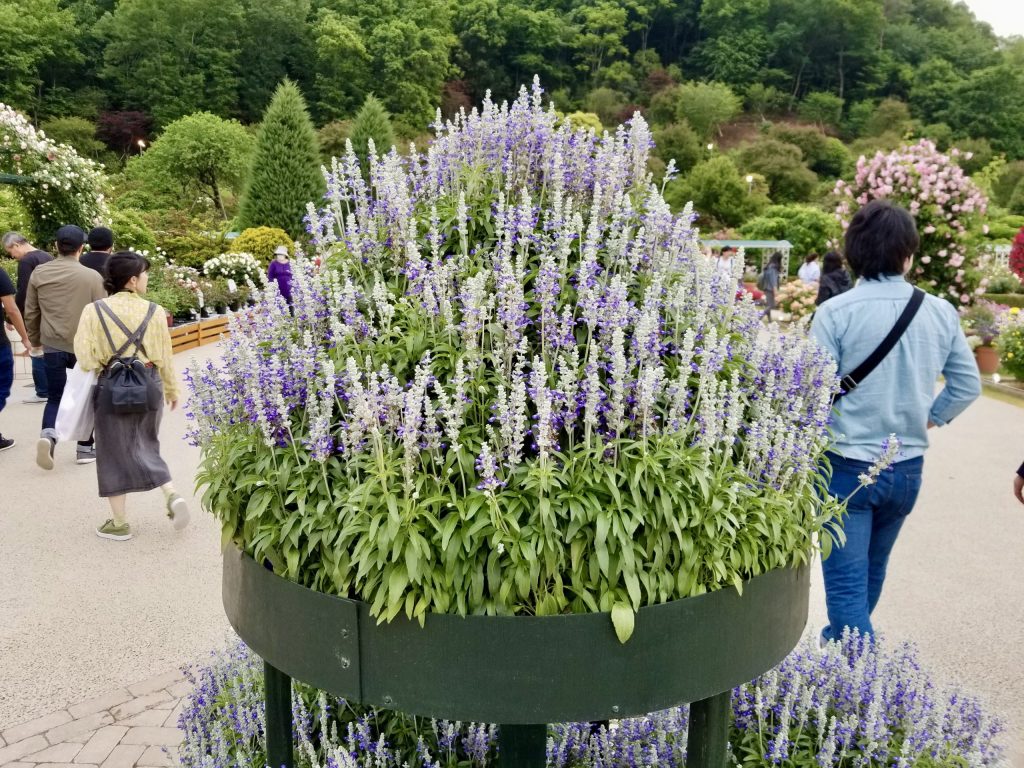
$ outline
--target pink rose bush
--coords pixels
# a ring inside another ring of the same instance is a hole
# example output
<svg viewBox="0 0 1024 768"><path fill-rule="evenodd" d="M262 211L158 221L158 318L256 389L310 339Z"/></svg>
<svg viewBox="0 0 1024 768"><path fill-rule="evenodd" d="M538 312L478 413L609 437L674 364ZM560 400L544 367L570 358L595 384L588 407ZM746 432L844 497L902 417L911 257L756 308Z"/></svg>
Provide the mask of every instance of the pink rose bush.
<svg viewBox="0 0 1024 768"><path fill-rule="evenodd" d="M938 151L931 141L923 139L917 143L904 146L888 154L879 152L871 159L861 156L852 182L838 181L835 188L837 198L836 215L845 230L854 213L862 206L875 199L887 199L904 207L916 218L921 244L909 277L921 287L958 305L970 304L974 296L984 293L985 281L972 274L973 265L968 256L967 241L970 231L979 227L987 208L987 198L954 160L960 153L955 147L948 155Z"/></svg>

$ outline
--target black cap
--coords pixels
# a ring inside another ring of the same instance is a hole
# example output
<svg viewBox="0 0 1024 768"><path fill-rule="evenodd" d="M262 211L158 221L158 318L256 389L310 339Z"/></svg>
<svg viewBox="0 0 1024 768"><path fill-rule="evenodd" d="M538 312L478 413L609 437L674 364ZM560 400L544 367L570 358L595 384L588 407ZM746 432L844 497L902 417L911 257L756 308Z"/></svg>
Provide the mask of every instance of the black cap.
<svg viewBox="0 0 1024 768"><path fill-rule="evenodd" d="M105 251L113 248L114 238L113 232L108 227L95 227L89 231L87 241L92 251Z"/></svg>
<svg viewBox="0 0 1024 768"><path fill-rule="evenodd" d="M69 251L74 251L81 247L86 241L86 234L80 227L73 225L66 225L57 230L55 239L58 245L63 249Z"/></svg>

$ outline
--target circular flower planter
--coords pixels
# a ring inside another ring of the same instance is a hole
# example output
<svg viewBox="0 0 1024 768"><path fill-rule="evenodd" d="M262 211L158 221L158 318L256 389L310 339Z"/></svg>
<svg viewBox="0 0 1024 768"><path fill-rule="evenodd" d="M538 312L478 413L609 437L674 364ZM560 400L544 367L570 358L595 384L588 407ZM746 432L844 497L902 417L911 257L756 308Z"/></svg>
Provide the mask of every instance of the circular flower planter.
<svg viewBox="0 0 1024 768"><path fill-rule="evenodd" d="M807 620L809 568L780 569L746 581L742 594L731 588L638 610L633 635L625 645L618 641L608 614L577 614L545 617L429 615L423 625L400 617L389 623L378 623L365 603L316 592L284 579L232 546L224 553L223 600L228 619L241 638L267 662L268 763L291 765L291 711L289 693L292 677L352 701L430 717L503 724L499 745L502 765L543 765L546 723L631 717L693 701L688 765L721 766L725 760L730 690L778 664L797 644Z"/></svg>

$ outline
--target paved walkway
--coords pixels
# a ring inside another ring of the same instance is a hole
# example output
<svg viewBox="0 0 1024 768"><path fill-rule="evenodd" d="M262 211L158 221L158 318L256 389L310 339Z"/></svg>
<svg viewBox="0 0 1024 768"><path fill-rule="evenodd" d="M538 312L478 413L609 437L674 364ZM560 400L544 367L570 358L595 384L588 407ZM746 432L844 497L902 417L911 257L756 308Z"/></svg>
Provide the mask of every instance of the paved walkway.
<svg viewBox="0 0 1024 768"><path fill-rule="evenodd" d="M56 470L48 473L34 467L33 452L42 406L20 404L20 381L12 403L0 416L0 430L20 443L0 457L0 717L0 762L157 767L158 748L177 742L168 730L176 720L169 715L184 689L174 673L146 694L149 677L205 657L212 648L224 645L229 631L220 603L219 533L213 520L194 506L193 525L176 534L163 516L159 492L130 497L129 518L137 538L122 545L93 537L91 529L105 518L106 504L96 497L94 470L76 465L68 445L58 449ZM1010 765L1024 767L1024 509L1010 495L1012 473L1024 457L1024 408L985 396L950 427L934 431L921 498L893 554L886 590L876 614L876 627L893 640L911 639L919 645L925 667L939 683L958 682L1008 720ZM181 492L189 497L198 452L182 442L185 422L181 411L168 415L163 429L164 453ZM823 597L817 571L811 599L811 628L824 624ZM178 355L179 369L190 359L216 356L213 346Z"/></svg>
<svg viewBox="0 0 1024 768"><path fill-rule="evenodd" d="M7 768L131 768L161 768L174 764L173 753L184 736L176 725L184 703L182 699L192 688L179 672L170 672L108 693L8 728L0 733L0 766Z"/></svg>

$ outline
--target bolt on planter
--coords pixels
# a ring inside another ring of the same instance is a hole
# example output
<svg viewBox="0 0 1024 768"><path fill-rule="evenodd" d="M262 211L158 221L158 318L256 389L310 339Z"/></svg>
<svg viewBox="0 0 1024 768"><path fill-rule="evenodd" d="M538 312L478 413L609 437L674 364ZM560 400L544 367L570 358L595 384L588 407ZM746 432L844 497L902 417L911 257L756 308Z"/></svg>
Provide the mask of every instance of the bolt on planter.
<svg viewBox="0 0 1024 768"><path fill-rule="evenodd" d="M501 724L499 747L501 766L544 766L547 723L589 721L635 716L692 702L688 749L688 766L724 767L729 726L729 691L775 666L795 647L807 621L809 568L779 569L746 581L741 595L732 588L639 609L632 638L625 644L618 642L608 613L578 614L545 617L429 615L423 626L402 616L384 624L369 614L369 604L316 592L278 576L233 546L225 551L222 592L227 617L239 636L266 662L268 765L292 767L290 680L294 678L354 702L436 718Z"/></svg>

